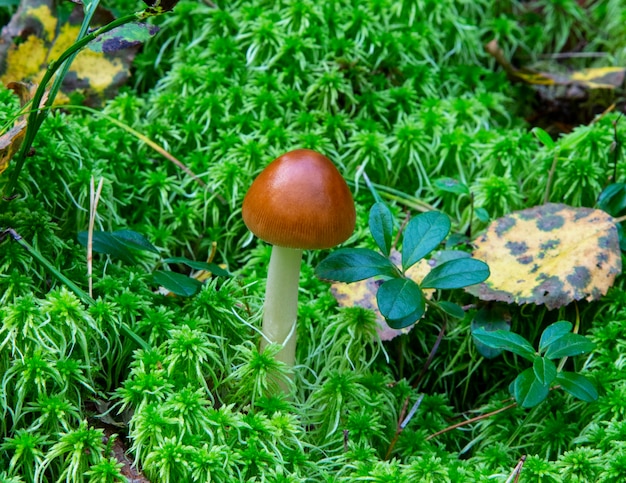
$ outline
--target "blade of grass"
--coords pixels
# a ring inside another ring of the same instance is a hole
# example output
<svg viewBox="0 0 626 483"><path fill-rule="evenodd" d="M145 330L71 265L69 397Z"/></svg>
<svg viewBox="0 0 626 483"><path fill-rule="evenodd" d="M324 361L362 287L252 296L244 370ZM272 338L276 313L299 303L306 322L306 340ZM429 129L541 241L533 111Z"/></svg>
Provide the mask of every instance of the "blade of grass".
<svg viewBox="0 0 626 483"><path fill-rule="evenodd" d="M93 298L93 280L92 276L93 246L93 233L96 215L97 215L97 207L101 194L104 179L100 178L99 184L97 190L94 190L94 179L92 175L90 182L90 208L88 232L87 261L87 266L89 290L89 296Z"/></svg>
<svg viewBox="0 0 626 483"><path fill-rule="evenodd" d="M7 228L0 233L0 242L8 235L23 248L34 258L47 268L49 272L55 276L60 281L64 284L87 305L92 305L96 302L92 297L79 287L62 273L40 253L20 236L16 231L11 228ZM137 334L125 323L121 321L120 326L121 332L135 341L139 347L145 350L150 350L151 346Z"/></svg>

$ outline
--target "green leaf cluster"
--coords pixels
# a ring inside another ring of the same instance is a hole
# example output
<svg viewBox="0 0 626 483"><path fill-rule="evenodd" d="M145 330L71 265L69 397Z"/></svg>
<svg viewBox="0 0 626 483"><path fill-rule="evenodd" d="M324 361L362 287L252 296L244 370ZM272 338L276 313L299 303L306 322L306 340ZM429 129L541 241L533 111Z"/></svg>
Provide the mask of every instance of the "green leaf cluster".
<svg viewBox="0 0 626 483"><path fill-rule="evenodd" d="M317 265L316 275L322 279L350 283L377 276L383 280L377 291L376 297L379 310L391 328L399 329L412 325L424 315L426 308L426 300L422 289L456 289L479 283L487 279L489 275L489 267L483 262L461 255L436 265L419 283L406 276L406 271L433 251L444 241L450 230L450 220L446 215L435 211L418 214L409 220L403 233L401 266L396 266L390 259L394 223L392 213L383 202L377 202L371 208L369 218L369 230L380 252L364 248L342 248L332 253ZM443 311L451 315L463 317L463 310L449 302L442 307Z"/></svg>
<svg viewBox="0 0 626 483"><path fill-rule="evenodd" d="M598 396L597 390L591 381L584 376L573 372L558 370L553 360L580 355L588 353L594 349L595 344L582 335L572 333L572 324L567 321L559 321L548 326L542 333L537 352L525 338L517 334L504 330L486 330L481 326L472 331L473 338L481 344L490 348L500 350L506 350L526 359L532 363L532 367L525 370L516 377L509 387L510 392L520 406L526 408L534 407L542 402L548 397L550 390L553 386L558 386L576 398L586 402L591 402L597 400Z"/></svg>

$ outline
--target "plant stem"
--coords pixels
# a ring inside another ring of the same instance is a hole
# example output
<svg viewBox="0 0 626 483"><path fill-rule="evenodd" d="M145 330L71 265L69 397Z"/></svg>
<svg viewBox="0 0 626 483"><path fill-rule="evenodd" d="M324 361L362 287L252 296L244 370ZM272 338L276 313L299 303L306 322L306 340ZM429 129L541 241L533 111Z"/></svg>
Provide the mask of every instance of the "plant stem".
<svg viewBox="0 0 626 483"><path fill-rule="evenodd" d="M52 106L58 92L61 89L62 83L72 63L80 51L76 51L60 66L60 70L53 82L45 105L48 107ZM88 31L91 20L97 9L99 4L99 0L94 0L85 8L83 21L78 35L77 40L84 38ZM46 116L43 113L39 115ZM39 106L35 105L35 109Z"/></svg>
<svg viewBox="0 0 626 483"><path fill-rule="evenodd" d="M292 368L295 362L297 308L300 267L302 256L302 250L273 246L269 265L264 309L261 346L261 351L270 343L282 344L283 348L277 353L276 360L283 362Z"/></svg>
<svg viewBox="0 0 626 483"><path fill-rule="evenodd" d="M549 201L551 186L558 162L558 158L559 150L555 149L553 161L549 172L548 177L546 184L546 190L545 188L543 203L547 204Z"/></svg>

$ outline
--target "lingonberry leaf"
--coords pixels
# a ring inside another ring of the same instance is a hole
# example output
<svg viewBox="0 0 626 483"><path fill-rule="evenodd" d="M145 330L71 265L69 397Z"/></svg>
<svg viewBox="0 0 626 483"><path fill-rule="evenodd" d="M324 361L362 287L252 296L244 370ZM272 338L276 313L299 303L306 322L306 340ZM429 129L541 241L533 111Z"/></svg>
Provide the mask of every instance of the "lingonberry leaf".
<svg viewBox="0 0 626 483"><path fill-rule="evenodd" d="M137 232L130 230L123 229L125 230L118 230L111 233L115 238L124 243L131 248L139 250L148 251L155 253L159 253L158 249L153 245L141 234Z"/></svg>
<svg viewBox="0 0 626 483"><path fill-rule="evenodd" d="M170 271L155 271L152 275L152 279L154 283L163 286L164 288L177 295L187 297L194 295L200 290L202 283L195 279L179 273Z"/></svg>
<svg viewBox="0 0 626 483"><path fill-rule="evenodd" d="M467 185L462 183L455 179L446 177L436 179L433 183L434 187L440 191L452 193L457 194L465 194L469 195L470 193L469 189Z"/></svg>
<svg viewBox="0 0 626 483"><path fill-rule="evenodd" d="M390 260L379 253L369 249L361 248L345 248L336 250L319 263L315 270L316 276L325 280L338 281L348 283L359 281L375 276L394 277L398 277L401 275L395 266Z"/></svg>
<svg viewBox="0 0 626 483"><path fill-rule="evenodd" d="M541 357L536 357L533 362L533 371L537 380L538 380L540 384L549 386L555 379L557 375L557 370L555 365L552 361L547 358Z"/></svg>
<svg viewBox="0 0 626 483"><path fill-rule="evenodd" d="M447 314L454 318L461 319L465 318L465 312L462 307L452 302L446 301L441 301L437 303L437 306Z"/></svg>
<svg viewBox="0 0 626 483"><path fill-rule="evenodd" d="M507 350L523 357L531 361L534 361L536 354L534 349L530 343L526 339L519 335L505 330L488 331L483 328L478 328L472 333L473 337L486 346L497 349Z"/></svg>
<svg viewBox="0 0 626 483"><path fill-rule="evenodd" d="M211 273L218 276L230 276L230 273L226 270L214 263L197 261L188 259L184 257L173 257L162 260L166 263L181 263L195 270L203 270Z"/></svg>
<svg viewBox="0 0 626 483"><path fill-rule="evenodd" d="M545 357L552 359L581 355L589 352L595 348L595 344L580 334L567 333L547 346Z"/></svg>
<svg viewBox="0 0 626 483"><path fill-rule="evenodd" d="M508 311L502 306L494 305L496 306L488 306L481 308L475 315L469 327L473 336L475 331L482 328L487 332L493 332L499 330L506 331L510 331L510 323L511 317ZM472 337L477 350L482 356L490 359L496 357L502 353L503 349L483 344L478 338Z"/></svg>
<svg viewBox="0 0 626 483"><path fill-rule="evenodd" d="M376 202L370 210L369 219L369 228L373 238L380 250L385 256L389 256L391 248L393 229L393 216L387 205L381 202Z"/></svg>
<svg viewBox="0 0 626 483"><path fill-rule="evenodd" d="M586 402L592 402L598 399L598 393L596 388L592 382L584 376L576 373L563 371L559 373L556 378L556 382L560 385L563 390L575 397Z"/></svg>
<svg viewBox="0 0 626 483"><path fill-rule="evenodd" d="M558 321L548 326L543 332L540 339L539 347L539 351L543 353L547 348L550 345L568 333L572 331L572 324L567 321Z"/></svg>
<svg viewBox="0 0 626 483"><path fill-rule="evenodd" d="M338 303L342 307L352 307L357 306L366 308L372 310L376 316L377 332L381 340L386 341L391 340L399 335L406 334L410 331L415 324L406 326L400 329L395 329L390 326L388 322L382 315L378 307L376 296L381 283L380 279L374 278L364 280L351 283L334 282L331 286L331 291ZM405 276L415 281L418 285L431 268L429 263L423 259L405 272ZM392 249L390 256L390 260L395 264L399 264L401 255L396 250ZM431 299L435 291L432 289L426 289L422 292L426 299ZM399 325L400 321L395 321L394 324Z"/></svg>
<svg viewBox="0 0 626 483"><path fill-rule="evenodd" d="M509 388L510 392L520 407L526 408L530 408L535 406L544 401L547 397L549 393L549 386L541 383L536 377L533 369L529 368L518 375L516 379L511 384Z"/></svg>
<svg viewBox="0 0 626 483"><path fill-rule="evenodd" d="M403 238L402 253L402 266L405 271L433 250L443 241L450 231L450 220L446 215L436 211L432 211L414 216L409 222L406 227Z"/></svg>
<svg viewBox="0 0 626 483"><path fill-rule="evenodd" d="M425 302L424 297L420 288L414 281L404 278L396 278L384 282L379 288L377 294L377 299L378 307L390 326L395 329L399 329L410 325L414 323L424 314L425 308Z"/></svg>
<svg viewBox="0 0 626 483"><path fill-rule="evenodd" d="M446 262L433 268L430 273L426 276L421 284L423 288L452 289L460 288L480 283L486 280L490 274L489 267L482 261L471 258L461 258Z"/></svg>

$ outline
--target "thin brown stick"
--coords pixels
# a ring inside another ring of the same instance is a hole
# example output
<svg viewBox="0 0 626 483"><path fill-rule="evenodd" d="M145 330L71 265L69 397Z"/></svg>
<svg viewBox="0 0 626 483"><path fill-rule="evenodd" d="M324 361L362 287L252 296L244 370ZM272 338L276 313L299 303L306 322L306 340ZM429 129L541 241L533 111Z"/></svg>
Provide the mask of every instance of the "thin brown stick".
<svg viewBox="0 0 626 483"><path fill-rule="evenodd" d="M510 483L513 479L513 483L518 483L521 473L522 469L527 457L526 455L523 455L520 459L518 463L509 477L506 481L505 483Z"/></svg>
<svg viewBox="0 0 626 483"><path fill-rule="evenodd" d="M514 403L494 411L466 420L443 429L426 437L424 441L428 441L440 435L445 433L487 418L500 413L517 406L516 401Z"/></svg>

